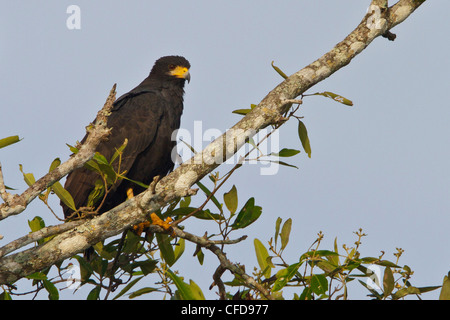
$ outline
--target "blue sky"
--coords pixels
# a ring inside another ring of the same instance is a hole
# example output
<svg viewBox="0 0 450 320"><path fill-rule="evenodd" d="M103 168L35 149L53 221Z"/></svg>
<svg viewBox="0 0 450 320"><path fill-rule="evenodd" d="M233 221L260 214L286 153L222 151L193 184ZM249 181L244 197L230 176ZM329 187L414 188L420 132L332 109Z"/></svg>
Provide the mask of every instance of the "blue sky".
<svg viewBox="0 0 450 320"><path fill-rule="evenodd" d="M370 1L305 1L177 1L166 2L146 1L90 1L2 2L0 12L0 90L2 98L0 120L0 137L18 134L24 140L0 151L0 159L7 184L21 192L26 189L18 165L38 177L46 173L52 160L57 157L66 160L70 153L65 143L72 144L83 137L86 125L92 121L115 82L119 96L130 90L146 77L155 60L163 55L176 54L185 56L191 63L191 81L186 90L182 128L193 130L194 121L202 121L202 128L224 131L241 118L233 110L256 104L283 79L270 67L271 60L288 74L301 69L329 50L355 28L365 13ZM323 248L331 248L336 236L340 244L352 245L356 238L353 232L361 228L369 235L363 239L362 256L378 256L383 249L386 258L393 260L397 246L406 250L399 263L409 265L415 272L411 282L416 286L440 285L450 266L448 226L450 222L450 141L448 92L450 68L447 53L450 45L441 32L449 29L450 23L445 15L450 9L448 0L428 1L393 31L398 37L393 43L379 37L346 67L307 92L331 91L352 99L354 106L348 107L319 96L305 98L301 110L312 144L312 157L308 158L304 152L288 160L300 169L281 167L277 175L263 176L258 165L243 166L224 187L223 192L237 185L240 207L252 196L263 209L261 218L237 237L245 233L250 236L247 242L228 248L228 256L232 261L244 263L249 270L257 264L253 248L253 238L258 238L265 244L273 234L276 218L293 219L291 240L284 254L293 262L309 247L320 230L325 234ZM24 214L0 222L1 246L27 232L27 220L39 214L50 225L58 222L41 203L35 200ZM176 266L186 278L195 280L211 298L216 296L208 289L218 259L208 253L202 267L190 256L195 247L188 246L185 254ZM296 122L292 121L280 129L280 148L301 148L296 131ZM81 8L81 30L70 30L66 27L67 7L74 4ZM186 222L186 229L199 235L217 233L216 225L194 221ZM423 296L429 299L438 298L436 292ZM364 291L355 290L355 297L363 297ZM232 167L225 165L219 169L224 173ZM53 208L60 212L56 199Z"/></svg>

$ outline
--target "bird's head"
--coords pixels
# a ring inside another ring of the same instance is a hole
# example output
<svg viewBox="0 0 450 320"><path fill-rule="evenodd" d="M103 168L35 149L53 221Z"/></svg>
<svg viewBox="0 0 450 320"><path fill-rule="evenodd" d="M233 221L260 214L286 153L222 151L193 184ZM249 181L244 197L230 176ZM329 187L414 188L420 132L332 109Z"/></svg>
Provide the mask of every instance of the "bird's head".
<svg viewBox="0 0 450 320"><path fill-rule="evenodd" d="M180 79L190 81L190 74L189 72L190 64L188 60L181 56L166 56L162 57L156 61L150 73L150 76L154 76L163 77L167 79Z"/></svg>

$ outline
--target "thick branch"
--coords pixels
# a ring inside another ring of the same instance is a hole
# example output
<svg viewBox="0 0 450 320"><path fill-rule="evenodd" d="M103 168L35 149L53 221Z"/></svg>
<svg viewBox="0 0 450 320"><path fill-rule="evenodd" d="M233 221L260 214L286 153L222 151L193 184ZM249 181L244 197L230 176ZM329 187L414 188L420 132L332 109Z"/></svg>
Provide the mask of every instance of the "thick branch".
<svg viewBox="0 0 450 320"><path fill-rule="evenodd" d="M407 18L419 7L427 0L399 0L396 4L389 8L388 23L388 28L389 30L402 22Z"/></svg>

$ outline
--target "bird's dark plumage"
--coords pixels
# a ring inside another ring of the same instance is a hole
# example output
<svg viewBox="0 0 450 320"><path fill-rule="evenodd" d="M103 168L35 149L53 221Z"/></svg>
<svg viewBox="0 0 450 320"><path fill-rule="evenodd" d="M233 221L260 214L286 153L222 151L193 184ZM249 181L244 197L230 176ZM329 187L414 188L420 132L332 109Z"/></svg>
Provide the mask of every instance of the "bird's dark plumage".
<svg viewBox="0 0 450 320"><path fill-rule="evenodd" d="M114 103L112 111L108 119L108 127L113 129L107 141L101 142L96 150L109 160L118 148L128 139L128 143L123 153L120 169L121 173L126 170L126 177L149 185L155 176L164 176L173 169L174 164L171 155L176 142L172 140L172 132L179 128L181 115L183 110L183 98L185 81L190 79L189 74L190 63L184 58L179 56L169 56L160 58L156 61L148 77L141 82L136 88L118 98ZM65 186L74 199L77 208L86 206L89 195L94 188L94 183L100 176L95 172L83 167L74 171L68 175ZM119 181L108 194L99 212L106 212L127 199L127 189L132 188L135 195L141 192L145 189L125 179ZM66 218L73 214L71 209L61 203Z"/></svg>

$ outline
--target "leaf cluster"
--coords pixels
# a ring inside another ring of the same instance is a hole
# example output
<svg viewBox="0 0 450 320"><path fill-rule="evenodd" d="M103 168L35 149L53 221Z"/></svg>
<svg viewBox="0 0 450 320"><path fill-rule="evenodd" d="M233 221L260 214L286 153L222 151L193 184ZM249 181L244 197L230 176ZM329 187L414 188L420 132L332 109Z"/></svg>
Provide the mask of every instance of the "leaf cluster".
<svg viewBox="0 0 450 320"><path fill-rule="evenodd" d="M336 237L333 249L320 249L324 236L320 231L317 238L307 251L298 255L298 261L287 261L283 254L288 243L292 223L291 219L286 220L280 230L282 220L278 217L275 228L275 235L268 242L268 248L258 239L253 240L259 267L254 271L258 278L277 299L285 299L286 295L283 290L293 293L293 300L349 299L349 285L357 278L358 283L368 290L368 296L373 299L380 300L396 300L404 298L410 294L420 298L421 294L438 289L442 286L415 287L409 282L413 272L408 265L399 266L399 259L403 252L402 248L397 250L394 261L383 259L384 252L378 257L361 257L361 239L366 236L360 228L356 233L357 237L354 248L342 245L343 250L339 250L338 242Z"/></svg>

